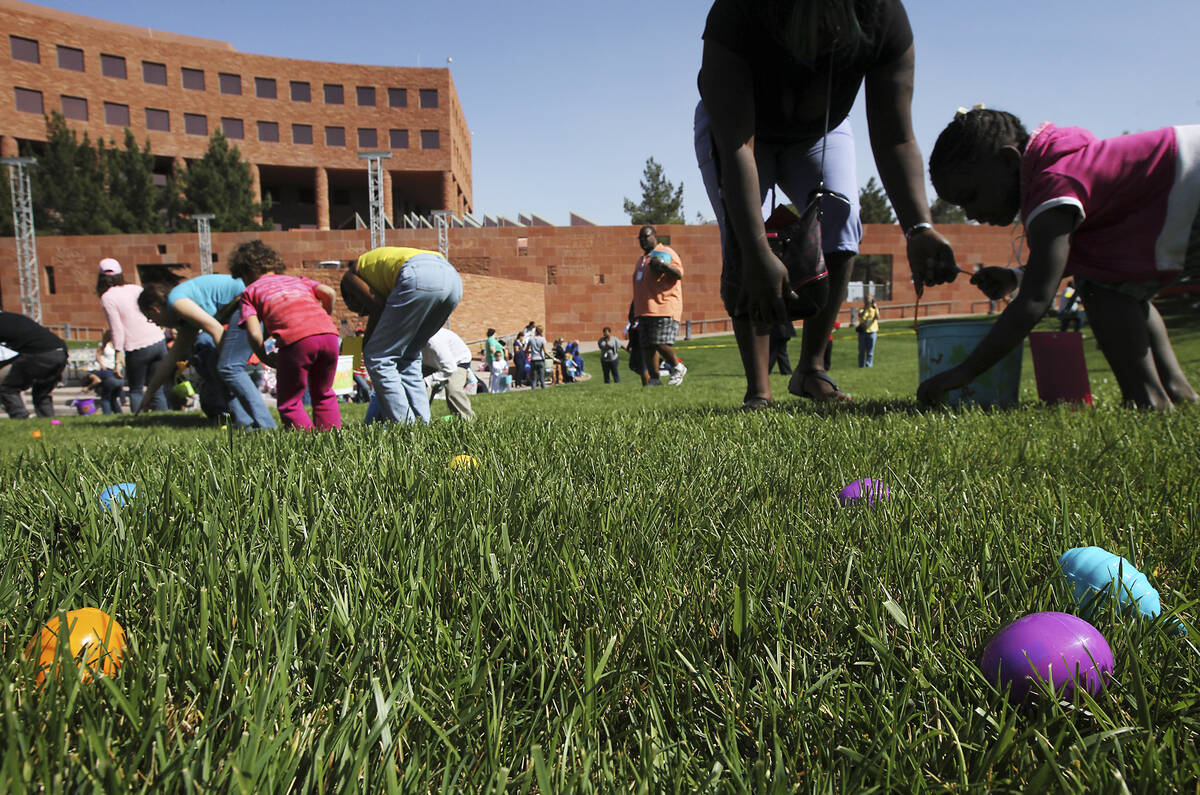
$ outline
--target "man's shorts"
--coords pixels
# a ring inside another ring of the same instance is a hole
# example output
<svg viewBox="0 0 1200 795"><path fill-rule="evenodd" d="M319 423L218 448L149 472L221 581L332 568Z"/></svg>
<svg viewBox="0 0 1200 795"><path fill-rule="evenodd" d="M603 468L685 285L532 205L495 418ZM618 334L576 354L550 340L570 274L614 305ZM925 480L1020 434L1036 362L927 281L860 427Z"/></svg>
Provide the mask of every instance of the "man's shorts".
<svg viewBox="0 0 1200 795"><path fill-rule="evenodd" d="M638 316L638 333L642 347L650 347L658 345L674 345L678 334L679 323L669 316Z"/></svg>

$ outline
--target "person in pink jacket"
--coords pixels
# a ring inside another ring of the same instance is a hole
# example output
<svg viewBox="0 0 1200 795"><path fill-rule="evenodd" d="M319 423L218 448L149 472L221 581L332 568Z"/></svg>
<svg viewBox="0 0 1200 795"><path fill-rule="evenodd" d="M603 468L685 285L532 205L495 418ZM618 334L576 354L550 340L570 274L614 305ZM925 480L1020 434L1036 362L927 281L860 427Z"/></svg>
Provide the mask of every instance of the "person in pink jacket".
<svg viewBox="0 0 1200 795"><path fill-rule="evenodd" d="M143 289L140 285L126 284L121 265L115 258L105 258L100 261L97 285L97 292L109 325L117 358L116 369L119 374L123 371L129 393L131 410L136 412L140 406L148 374L152 373L167 354L164 331L148 319L138 307L137 301ZM160 392L151 397L150 407L155 410L167 410L166 396Z"/></svg>

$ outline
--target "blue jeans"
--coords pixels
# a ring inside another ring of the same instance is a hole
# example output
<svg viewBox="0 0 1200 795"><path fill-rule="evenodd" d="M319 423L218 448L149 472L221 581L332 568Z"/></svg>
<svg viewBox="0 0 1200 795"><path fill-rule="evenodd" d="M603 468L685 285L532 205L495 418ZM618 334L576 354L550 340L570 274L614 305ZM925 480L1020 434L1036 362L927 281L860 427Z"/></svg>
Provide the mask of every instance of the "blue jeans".
<svg viewBox="0 0 1200 795"><path fill-rule="evenodd" d="M873 367L873 357L877 334L873 332L862 332L858 334L858 367Z"/></svg>
<svg viewBox="0 0 1200 795"><path fill-rule="evenodd" d="M228 391L228 410L235 427L252 427L265 430L276 428L276 423L246 367L252 351L245 329L232 323L225 331L215 369L218 377Z"/></svg>
<svg viewBox="0 0 1200 795"><path fill-rule="evenodd" d="M368 409L367 422L379 420L409 423L430 421L429 403L422 375L422 350L432 335L444 325L462 297L462 282L454 267L436 254L420 254L409 259L401 270L381 316L363 350L363 358L375 389L377 412Z"/></svg>

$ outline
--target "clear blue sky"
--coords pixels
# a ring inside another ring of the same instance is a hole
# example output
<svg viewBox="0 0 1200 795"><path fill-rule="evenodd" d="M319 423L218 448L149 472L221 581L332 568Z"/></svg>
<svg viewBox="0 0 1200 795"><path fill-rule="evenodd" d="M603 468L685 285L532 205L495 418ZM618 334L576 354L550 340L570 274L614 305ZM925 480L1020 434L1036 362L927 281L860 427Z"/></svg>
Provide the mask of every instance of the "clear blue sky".
<svg viewBox="0 0 1200 795"><path fill-rule="evenodd" d="M395 66L443 66L448 58L472 136L476 216L533 212L564 225L572 209L600 224L623 224L622 198L640 199L639 182L646 157L656 157L673 183L683 182L686 218L712 217L694 160L691 127L707 0L609 0L601 3L537 0L400 3L371 0L340 4L314 0L207 0L201 3L154 0L46 0L43 5L109 20L227 41L244 53ZM981 102L1017 113L1030 127L1042 120L1087 127L1101 136L1174 124L1200 123L1199 0L1012 0L998 4L967 0L907 0L918 50L914 126L926 159L934 139L958 106ZM876 174L867 139L861 96L854 112L860 185Z"/></svg>

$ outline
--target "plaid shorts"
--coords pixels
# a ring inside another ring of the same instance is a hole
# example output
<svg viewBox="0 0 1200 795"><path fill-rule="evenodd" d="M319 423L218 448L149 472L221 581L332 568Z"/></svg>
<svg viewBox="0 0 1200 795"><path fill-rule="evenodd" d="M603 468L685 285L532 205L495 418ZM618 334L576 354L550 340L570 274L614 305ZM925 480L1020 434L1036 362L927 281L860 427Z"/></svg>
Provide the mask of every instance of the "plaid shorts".
<svg viewBox="0 0 1200 795"><path fill-rule="evenodd" d="M649 347L659 345L674 345L678 334L679 323L669 316L638 316L638 333L642 347Z"/></svg>

